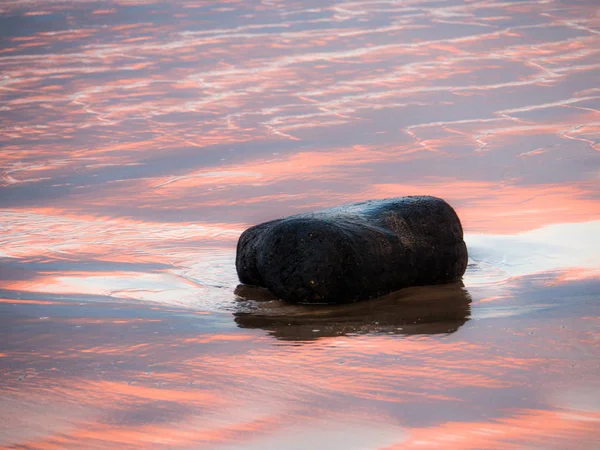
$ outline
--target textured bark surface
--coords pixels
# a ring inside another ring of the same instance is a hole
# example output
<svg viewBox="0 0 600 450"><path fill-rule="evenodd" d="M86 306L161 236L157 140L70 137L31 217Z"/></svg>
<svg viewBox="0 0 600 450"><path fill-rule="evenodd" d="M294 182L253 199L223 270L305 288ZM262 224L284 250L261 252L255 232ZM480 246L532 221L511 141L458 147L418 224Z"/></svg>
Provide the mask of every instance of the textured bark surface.
<svg viewBox="0 0 600 450"><path fill-rule="evenodd" d="M441 199L427 196L416 196L363 202L271 221L250 228L241 235L237 246L236 269L242 283L266 287L280 298L291 302L314 303L344 303L379 296L405 287L446 283L459 280L465 272L467 261L467 251L459 218L451 206Z"/></svg>

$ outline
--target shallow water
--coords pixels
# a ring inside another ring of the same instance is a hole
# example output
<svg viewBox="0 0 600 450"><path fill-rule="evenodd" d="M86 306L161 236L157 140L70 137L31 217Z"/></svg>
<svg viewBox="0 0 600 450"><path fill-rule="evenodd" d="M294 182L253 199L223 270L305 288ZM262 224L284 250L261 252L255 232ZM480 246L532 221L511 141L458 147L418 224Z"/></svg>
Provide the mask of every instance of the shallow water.
<svg viewBox="0 0 600 450"><path fill-rule="evenodd" d="M82 1L34 1L0 3L0 448L354 449L503 448L596 448L600 437L600 363L598 341L600 278L600 190L600 10L595 1L404 1L324 2L265 1L230 2ZM417 194L441 195L455 207L463 223L471 260L462 284L410 289L360 304L322 308L286 305L258 290L239 289L233 264L237 237L248 225L273 218L364 199Z"/></svg>

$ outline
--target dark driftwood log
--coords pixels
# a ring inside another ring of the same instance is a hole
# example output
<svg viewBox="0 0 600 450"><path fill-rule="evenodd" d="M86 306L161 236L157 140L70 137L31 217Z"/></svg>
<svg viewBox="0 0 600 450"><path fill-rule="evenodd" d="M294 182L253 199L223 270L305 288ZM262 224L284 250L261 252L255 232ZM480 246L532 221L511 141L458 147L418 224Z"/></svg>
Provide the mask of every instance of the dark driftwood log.
<svg viewBox="0 0 600 450"><path fill-rule="evenodd" d="M237 248L236 267L241 283L266 287L282 299L293 302L312 303L344 303L379 296L405 287L446 283L459 280L464 273L467 263L467 251L459 218L451 206L441 199L427 196L420 196L370 201L342 206L318 212L298 215L268 222L249 228L240 237Z"/></svg>

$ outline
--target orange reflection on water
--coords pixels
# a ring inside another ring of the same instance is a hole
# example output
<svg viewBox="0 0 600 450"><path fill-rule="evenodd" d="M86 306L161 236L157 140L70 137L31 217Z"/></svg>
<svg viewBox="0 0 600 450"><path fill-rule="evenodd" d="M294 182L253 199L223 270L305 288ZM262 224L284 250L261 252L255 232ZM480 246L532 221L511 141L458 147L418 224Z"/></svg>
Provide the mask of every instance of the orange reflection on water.
<svg viewBox="0 0 600 450"><path fill-rule="evenodd" d="M0 303L23 304L46 305L66 305L70 303L54 301L44 300L32 300L17 298L19 299L12 299L0 298Z"/></svg>
<svg viewBox="0 0 600 450"><path fill-rule="evenodd" d="M587 280L591 280L600 278L600 268L575 267L565 270L554 280L549 282L550 285L555 284L557 285L569 282Z"/></svg>
<svg viewBox="0 0 600 450"><path fill-rule="evenodd" d="M471 181L467 182L451 180L433 180L426 183L414 185L376 185L370 193L370 197L389 197L406 195L411 190L418 193L427 193L454 200L456 208L467 231L493 233L514 233L547 225L574 222L583 222L592 218L600 217L600 204L592 198L592 192L584 188L580 189L574 186L555 186L551 185L530 187L523 187L506 184L499 186L493 183Z"/></svg>
<svg viewBox="0 0 600 450"><path fill-rule="evenodd" d="M161 425L130 427L118 426L108 430L104 428L94 428L91 423L88 429L83 428L70 435L57 435L43 441L35 441L28 443L29 447L35 449L61 449L83 441L87 442L90 448L102 448L118 446L122 448L134 448L138 446L173 446L184 447L193 446L212 447L233 442L241 435L265 434L273 428L274 419L268 416L246 422L209 430L204 429L201 416L174 431L169 425Z"/></svg>
<svg viewBox="0 0 600 450"><path fill-rule="evenodd" d="M13 420L13 441L32 448L65 448L85 441L88 448L103 448L117 445L126 448L154 445L201 448L233 447L282 445L295 435L298 420L320 436L324 420L368 420L353 432L376 423L388 435L386 444L376 448L433 448L442 444L452 448L488 448L512 441L521 445L543 444L549 435L560 442L564 439L593 443L599 414L567 399L556 398L547 409L493 407L511 387L522 397L517 403L529 404L538 395L539 385L527 387L527 374L537 371L544 382L555 385L564 371L560 362L565 350L560 343L553 357L537 357L525 351L528 334L520 338L521 347L495 341L496 351L489 352L489 336L479 331L479 344L455 338L372 336L326 338L305 346L270 346L266 336L240 334L239 330L226 334L208 334L205 338L191 336L178 316L162 315L162 320L112 320L112 339L118 346L105 341L101 347L87 347L87 342L95 342L103 331L91 328L79 336L86 341L68 349L53 344L51 352L22 354L25 365L40 359L37 371L5 370L5 380L20 374L24 389L9 389L2 400L5 414L28 411L29 417L36 417L41 431L29 431ZM158 331L152 342L134 343L139 337L127 329L136 322L144 333ZM345 410L348 401L364 404L350 414ZM491 409L496 418L484 419L478 408ZM418 413L421 408L437 410L432 419ZM456 421L456 411L473 416L472 420ZM164 321L180 324L165 335ZM49 408L60 413L61 421L44 412ZM77 415L65 414L71 404ZM555 372L543 370L548 364L556 368ZM406 409L390 409L394 405L405 405ZM332 438L324 433L321 444ZM52 325L52 318L40 323ZM331 422L325 428L336 429Z"/></svg>
<svg viewBox="0 0 600 450"><path fill-rule="evenodd" d="M7 211L3 213L5 219L10 221L10 227L4 235L6 242L2 250L4 255L14 257L29 258L48 254L67 259L77 254L94 255L114 261L145 261L144 247L151 246L159 242L166 247L181 242L197 241L234 243L243 228L238 224L217 223L213 224L185 223L151 223L125 218L104 218L90 215L66 214L63 211L43 208L24 211ZM123 252L127 247L129 251Z"/></svg>
<svg viewBox="0 0 600 450"><path fill-rule="evenodd" d="M600 412L582 412L534 410L516 411L512 417L502 418L495 421L475 423L449 422L435 428L428 428L411 430L408 440L397 446L389 447L389 450L396 449L430 449L443 447L449 449L475 449L504 447L508 443L515 448L543 446L547 448L563 448L569 446L576 441L579 448L593 448L596 441L598 424L600 417ZM553 435L552 443L549 447L544 436Z"/></svg>
<svg viewBox="0 0 600 450"><path fill-rule="evenodd" d="M597 302L598 168L600 124L598 69L600 16L595 2L421 2L308 2L109 1L102 4L7 1L0 7L3 45L0 49L0 374L0 447L79 448L335 449L563 447L592 448L598 439ZM263 220L369 198L416 194L439 195L455 206L466 231L471 261L462 286L407 290L365 304L309 311L269 299L245 299L237 288L234 244L245 227Z"/></svg>

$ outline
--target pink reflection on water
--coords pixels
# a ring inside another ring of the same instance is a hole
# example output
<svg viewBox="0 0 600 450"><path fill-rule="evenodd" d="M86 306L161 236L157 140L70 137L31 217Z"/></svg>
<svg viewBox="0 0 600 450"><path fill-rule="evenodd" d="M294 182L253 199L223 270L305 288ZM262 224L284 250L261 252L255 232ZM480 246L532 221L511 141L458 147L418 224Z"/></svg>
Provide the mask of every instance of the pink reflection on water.
<svg viewBox="0 0 600 450"><path fill-rule="evenodd" d="M553 436L553 442L550 448L557 448L570 445L571 442L576 442L583 447L592 448L595 444L597 424L600 419L600 413L583 411L574 412L567 410L551 411L537 410L518 411L512 416L495 421L465 424L460 422L449 422L439 427L414 430L407 441L402 442L399 446L387 447L391 449L430 449L443 447L451 449L468 449L489 448L505 445L509 442L516 447L546 445L545 439L539 438L540 434L549 434Z"/></svg>
<svg viewBox="0 0 600 450"><path fill-rule="evenodd" d="M372 2L176 2L114 0L104 3L6 1L0 7L2 43L0 50L0 230L0 372L0 446L43 448L471 448L494 447L593 448L597 438L597 294L598 170L600 123L598 68L600 14L594 2ZM464 292L447 305L439 301L440 290L404 292L357 310L309 312L276 303L244 302L235 295L234 245L244 227L262 220L368 198L430 193L446 198L457 210L466 229L471 259ZM406 308L392 320L384 311L397 301Z"/></svg>

